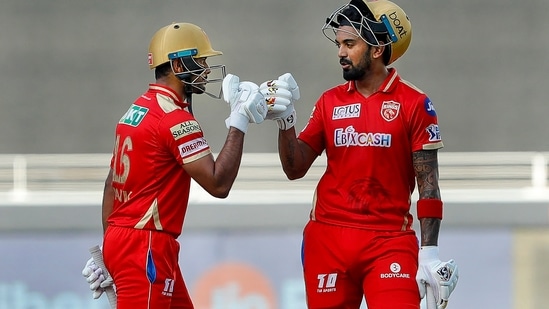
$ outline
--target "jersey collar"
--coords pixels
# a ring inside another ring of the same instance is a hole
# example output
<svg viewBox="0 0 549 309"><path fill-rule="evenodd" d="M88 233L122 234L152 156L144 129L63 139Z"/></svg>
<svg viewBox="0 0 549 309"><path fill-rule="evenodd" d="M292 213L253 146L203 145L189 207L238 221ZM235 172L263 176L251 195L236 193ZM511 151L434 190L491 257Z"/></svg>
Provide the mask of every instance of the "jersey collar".
<svg viewBox="0 0 549 309"><path fill-rule="evenodd" d="M388 75L384 81L379 88L378 91L388 93L392 91L396 86L400 80L400 76L397 73L396 69L394 68L388 68ZM356 91L356 86L355 81L349 81L348 83L348 87L347 91L351 92L352 91Z"/></svg>
<svg viewBox="0 0 549 309"><path fill-rule="evenodd" d="M188 107L189 103L183 102L182 98L175 92L172 89L160 84L149 84L149 91L155 93L159 93L168 97L172 99L176 105L180 106L180 107L184 108Z"/></svg>

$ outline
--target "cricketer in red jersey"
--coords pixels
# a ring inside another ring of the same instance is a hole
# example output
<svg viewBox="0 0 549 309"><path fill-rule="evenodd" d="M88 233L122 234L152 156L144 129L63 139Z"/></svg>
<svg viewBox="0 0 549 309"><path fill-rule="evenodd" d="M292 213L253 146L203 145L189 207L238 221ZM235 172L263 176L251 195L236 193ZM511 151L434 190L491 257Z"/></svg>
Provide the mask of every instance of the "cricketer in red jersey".
<svg viewBox="0 0 549 309"><path fill-rule="evenodd" d="M118 309L189 309L194 308L179 267L179 245L177 238L181 233L187 207L192 179L213 196L223 199L227 196L236 177L242 156L244 136L250 123L262 121L266 113L265 98L259 93L257 85L249 82L240 83L238 77L230 74L225 77L224 66L208 66L206 58L222 54L212 48L205 32L197 26L189 23L173 23L157 31L150 42L148 59L150 68L155 70L156 83L150 84L147 91L135 100L116 125L115 142L109 173L105 183L102 208L104 236L103 243L103 259L116 289ZM229 130L226 142L215 160L201 128L191 110L191 94L206 93L206 83L223 81L223 97L230 104L231 114L227 121ZM99 298L104 290L110 283L105 278L103 271L90 259L83 271L95 298ZM208 75L215 69L221 70L222 79L208 79Z"/></svg>
<svg viewBox="0 0 549 309"><path fill-rule="evenodd" d="M113 210L107 219L108 226L164 231L175 238L180 235L189 197L191 178L182 167L212 153L196 118L185 109L188 104L183 102L179 95L165 86L151 83L147 92L139 97L122 117L116 127L115 153L112 160L114 199Z"/></svg>
<svg viewBox="0 0 549 309"><path fill-rule="evenodd" d="M454 261L442 262L438 257L438 238L443 206L438 183L438 167L437 150L443 147L434 105L422 91L400 78L395 69L387 67L405 53L411 39L411 25L404 11L394 3L386 0L368 2L353 0L348 4L340 7L328 18L323 30L325 35L335 43L346 83L328 90L320 96L304 129L296 136L295 126L296 116L293 101L299 99L297 83L289 73L262 84L259 89L266 97L271 107L266 119L276 120L279 127L278 148L283 169L289 179L297 179L304 176L318 156L325 152L327 159L327 168L316 187L309 223L304 227L302 257L308 309L359 309L363 297L369 309L419 309L421 300L426 294L434 295L428 309L444 309L458 279L458 268ZM412 229L413 216L410 212L412 194L417 180L418 187L417 215L421 229L421 252L415 233Z"/></svg>
<svg viewBox="0 0 549 309"><path fill-rule="evenodd" d="M317 185L315 202L311 215L312 220L338 225L357 228L393 231L397 230L410 231L413 217L409 212L411 195L415 186L415 173L412 162L412 151L435 150L443 147L435 111L431 102L421 91L402 80L395 69L390 68L386 78L376 92L368 97L364 97L355 87L355 81L350 81L327 91L322 95L316 104L307 125L300 134L298 138L319 154L326 150L328 168Z"/></svg>

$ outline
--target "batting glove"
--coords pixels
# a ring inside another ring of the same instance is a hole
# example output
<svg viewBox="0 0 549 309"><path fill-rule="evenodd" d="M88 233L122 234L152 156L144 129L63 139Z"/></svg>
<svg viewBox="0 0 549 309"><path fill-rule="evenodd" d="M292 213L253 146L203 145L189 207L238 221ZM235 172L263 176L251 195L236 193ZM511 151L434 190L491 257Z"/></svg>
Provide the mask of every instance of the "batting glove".
<svg viewBox="0 0 549 309"><path fill-rule="evenodd" d="M457 265L453 259L443 263L439 258L439 251L437 246L424 246L420 248L419 255L419 260L418 271L416 276L416 280L418 285L421 298L425 297L426 291L428 288L432 289L437 308L428 308L431 309L445 309L448 303L449 297L457 285L459 274Z"/></svg>
<svg viewBox="0 0 549 309"><path fill-rule="evenodd" d="M226 123L227 127L235 127L246 134L249 123L261 123L265 119L267 112L267 105L263 96L258 91L259 87L254 83L247 81L241 83L238 76L229 73L224 79L222 85L223 99L230 105L231 111L230 117L226 119Z"/></svg>
<svg viewBox="0 0 549 309"><path fill-rule="evenodd" d="M259 88L260 93L264 96L267 103L268 109L266 119L275 120L280 130L287 130L293 127L296 123L297 118L293 103L300 98L300 92L297 83L291 73L285 73L276 80L270 80L261 84Z"/></svg>
<svg viewBox="0 0 549 309"><path fill-rule="evenodd" d="M86 282L89 284L89 288L93 291L93 298L98 299L101 295L103 293L103 289L100 288L101 283L105 280L102 269L97 266L91 257L87 262L83 270L82 271L82 275L86 278Z"/></svg>

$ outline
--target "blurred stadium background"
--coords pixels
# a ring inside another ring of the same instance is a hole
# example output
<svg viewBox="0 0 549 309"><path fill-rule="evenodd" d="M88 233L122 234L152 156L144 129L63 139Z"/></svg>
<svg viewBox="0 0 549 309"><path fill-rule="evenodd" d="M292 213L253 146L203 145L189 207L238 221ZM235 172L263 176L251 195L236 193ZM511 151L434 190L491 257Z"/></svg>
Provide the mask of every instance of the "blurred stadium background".
<svg viewBox="0 0 549 309"><path fill-rule="evenodd" d="M335 48L319 31L326 17L344 1L311 0L267 2L247 0L130 1L6 0L0 2L0 237L0 309L107 309L106 298L94 302L80 273L91 246L101 241L100 206L102 183L107 171L114 125L130 103L154 80L146 64L147 43L155 30L175 20L199 24L208 34L214 47L225 53L209 62L226 64L228 72L257 83L291 71L301 86L302 99L297 103L298 128L302 128L314 103L322 91L342 81ZM545 308L549 300L545 285L549 270L549 194L547 190L548 126L547 82L549 78L549 20L545 17L549 4L546 0L509 1L505 0L465 1L405 0L398 2L410 16L415 34L409 52L394 65L402 76L429 94L437 109L446 148L440 152L442 193L446 206L440 241L442 259L456 258L462 275L448 308L491 308L514 309ZM305 309L299 256L302 228L307 219L312 193L325 164L322 156L306 178L294 181L285 180L276 155L276 125L268 123L250 128L245 147L246 154L234 190L226 200L215 200L195 186L182 238L181 265L198 309ZM214 151L219 151L226 135L224 122L229 110L223 102L196 95L193 108Z"/></svg>

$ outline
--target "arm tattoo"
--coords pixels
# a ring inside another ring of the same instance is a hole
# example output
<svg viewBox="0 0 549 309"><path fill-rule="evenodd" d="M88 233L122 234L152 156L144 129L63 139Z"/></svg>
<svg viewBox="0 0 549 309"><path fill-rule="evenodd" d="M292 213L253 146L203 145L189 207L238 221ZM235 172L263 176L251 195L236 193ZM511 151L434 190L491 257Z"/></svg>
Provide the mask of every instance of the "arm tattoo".
<svg viewBox="0 0 549 309"><path fill-rule="evenodd" d="M421 240L421 246L438 246L438 238L440 227L441 220L436 218L420 218Z"/></svg>
<svg viewBox="0 0 549 309"><path fill-rule="evenodd" d="M419 198L433 198L440 199L440 194L438 182L439 178L438 166L437 151L435 150L426 150L424 151L418 151L413 153L413 164L417 180L419 196Z"/></svg>
<svg viewBox="0 0 549 309"><path fill-rule="evenodd" d="M419 199L440 199L441 197L438 181L439 181L437 150L426 150L424 151L418 151L413 153L413 164L418 185ZM420 218L421 238L421 246L437 246L441 220L434 218Z"/></svg>

